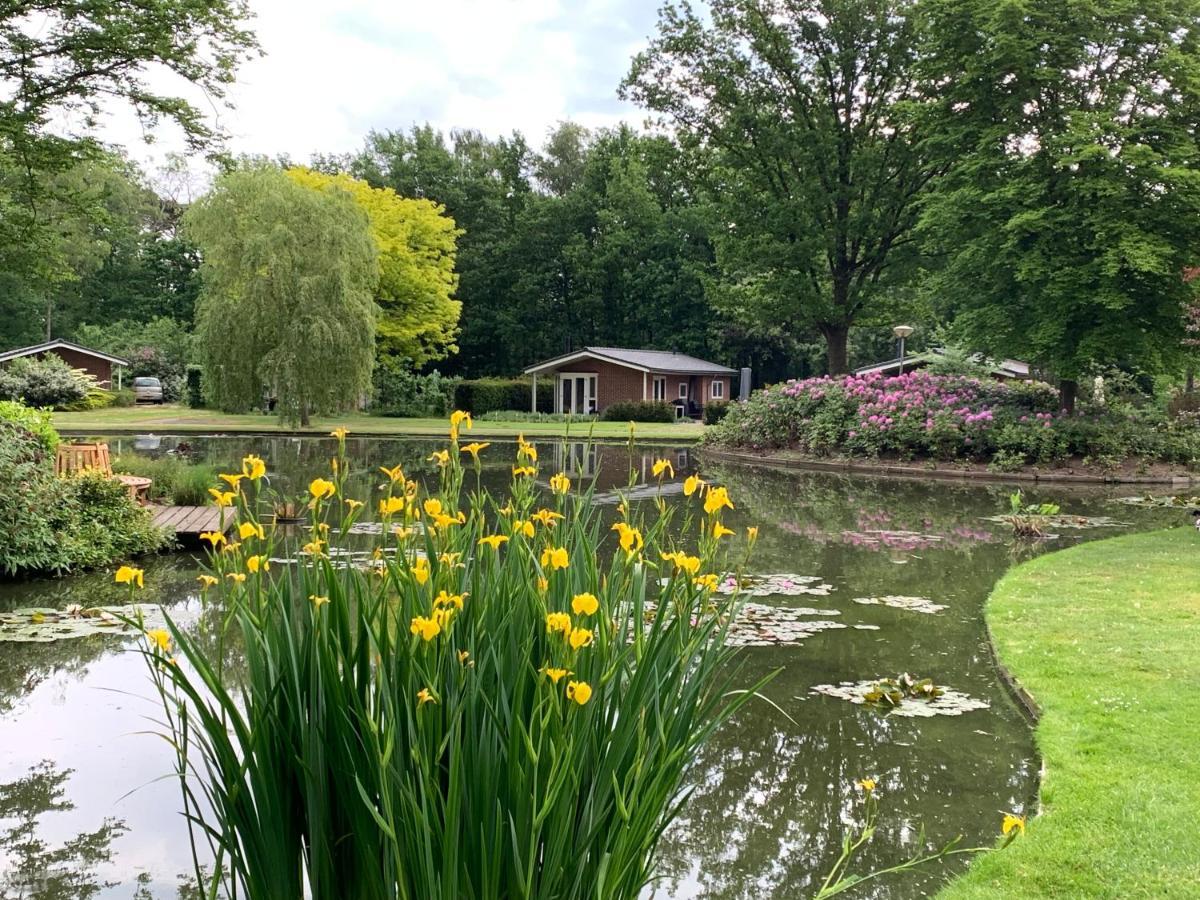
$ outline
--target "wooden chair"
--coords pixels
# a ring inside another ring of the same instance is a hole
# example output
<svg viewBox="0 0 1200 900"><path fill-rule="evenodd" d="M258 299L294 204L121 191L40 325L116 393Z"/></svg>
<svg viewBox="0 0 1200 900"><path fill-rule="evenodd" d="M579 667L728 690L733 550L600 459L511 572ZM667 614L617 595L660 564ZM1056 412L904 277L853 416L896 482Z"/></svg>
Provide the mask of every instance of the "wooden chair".
<svg viewBox="0 0 1200 900"><path fill-rule="evenodd" d="M121 482L127 489L131 498L142 505L147 505L152 479L124 474L113 475L109 450L107 443L81 443L79 444L60 444L56 458L56 473L61 477L85 471L96 471Z"/></svg>

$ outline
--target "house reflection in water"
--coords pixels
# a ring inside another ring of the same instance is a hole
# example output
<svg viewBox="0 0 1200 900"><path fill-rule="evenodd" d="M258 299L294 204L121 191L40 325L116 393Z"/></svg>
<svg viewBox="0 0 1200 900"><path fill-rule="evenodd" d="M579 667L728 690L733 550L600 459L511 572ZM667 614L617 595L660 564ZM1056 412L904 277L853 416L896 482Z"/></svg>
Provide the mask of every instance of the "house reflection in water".
<svg viewBox="0 0 1200 900"><path fill-rule="evenodd" d="M546 454L553 460L553 469L543 468L542 473L546 478L557 472L566 472L573 480L594 481L594 502L602 505L619 503L618 490L633 499L654 495L660 491L659 480L652 472L654 463L662 458L668 460L674 469L675 479L663 478L661 494L668 495L682 491L682 478L692 473L694 465L692 452L687 448L662 446L658 447L635 446L631 452L628 445L605 444L601 445L584 441L566 441L554 443L552 453ZM631 469L636 476L634 488L629 489Z"/></svg>

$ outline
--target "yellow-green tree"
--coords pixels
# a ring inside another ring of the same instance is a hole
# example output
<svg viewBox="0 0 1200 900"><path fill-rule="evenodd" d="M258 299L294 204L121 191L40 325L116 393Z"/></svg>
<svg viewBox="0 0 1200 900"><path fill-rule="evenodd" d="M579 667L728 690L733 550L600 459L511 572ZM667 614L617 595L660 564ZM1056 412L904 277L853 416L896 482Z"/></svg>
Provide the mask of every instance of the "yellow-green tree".
<svg viewBox="0 0 1200 900"><path fill-rule="evenodd" d="M372 188L368 183L345 174L330 175L297 166L287 171L296 182L316 190L347 192L366 214L379 255L380 276L376 299L381 311L376 326L379 353L408 358L415 367L457 352L456 339L462 303L452 297L458 284L454 258L459 230L441 205L422 199L403 198L390 188Z"/></svg>

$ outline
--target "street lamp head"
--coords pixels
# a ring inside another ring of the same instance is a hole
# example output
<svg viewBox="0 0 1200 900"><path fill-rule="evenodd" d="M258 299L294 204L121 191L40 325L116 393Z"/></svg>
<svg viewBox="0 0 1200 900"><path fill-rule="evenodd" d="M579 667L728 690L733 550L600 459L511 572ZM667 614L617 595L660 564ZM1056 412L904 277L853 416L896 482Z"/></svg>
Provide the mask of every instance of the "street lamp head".
<svg viewBox="0 0 1200 900"><path fill-rule="evenodd" d="M905 339L913 333L914 329L912 326L904 325L898 325L893 328L893 332L896 337L901 339Z"/></svg>

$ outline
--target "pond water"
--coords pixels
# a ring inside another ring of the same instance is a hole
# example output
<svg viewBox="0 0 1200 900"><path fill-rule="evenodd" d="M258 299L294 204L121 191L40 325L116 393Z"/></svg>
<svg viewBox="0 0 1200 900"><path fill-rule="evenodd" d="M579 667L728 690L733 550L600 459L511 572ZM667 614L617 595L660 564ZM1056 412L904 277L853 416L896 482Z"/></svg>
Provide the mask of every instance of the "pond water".
<svg viewBox="0 0 1200 900"><path fill-rule="evenodd" d="M742 634L748 642L798 635L784 623L804 622L807 638L742 649L747 681L778 668L764 701L755 701L716 735L695 762L693 795L663 844L653 898L793 898L811 895L838 854L844 830L862 814L855 780L869 775L879 780L881 826L854 868L858 872L899 862L921 847L963 835L964 845L992 844L1004 811L1026 812L1035 800L1038 763L1027 723L998 680L985 636L982 605L993 584L1008 567L1034 553L1127 530L1180 523L1181 511L1134 509L1111 502L1129 489L1100 492L1041 487L1028 499L1060 503L1065 513L1112 517L1125 524L1066 529L1049 542L1016 545L1004 525L987 518L1005 510L1009 488L798 473L705 460L687 448L564 445L541 442L544 474L563 468L597 476L597 498L611 518L630 463L648 480L651 461L665 455L674 462L678 480L691 471L728 486L737 508L726 517L742 541L746 524L761 526L750 569L759 574L791 576L763 583L754 601L758 626ZM0 898L186 898L190 855L170 749L154 735L157 710L141 658L119 637L96 635L51 643L0 643ZM334 442L311 437L108 438L114 453L160 454L179 449L230 470L250 451L264 457L279 489L297 491L327 469ZM958 715L902 717L811 691L814 686L904 674L930 678L988 706ZM117 604L125 597L105 572L54 580L0 583L0 612L21 607ZM366 498L383 463L417 471L435 443L415 440L351 439L352 485ZM195 552L178 552L145 561L147 596L181 613L198 613ZM966 862L957 861L873 883L855 896L892 899L927 896ZM483 477L496 490L506 484L513 447L494 441Z"/></svg>

